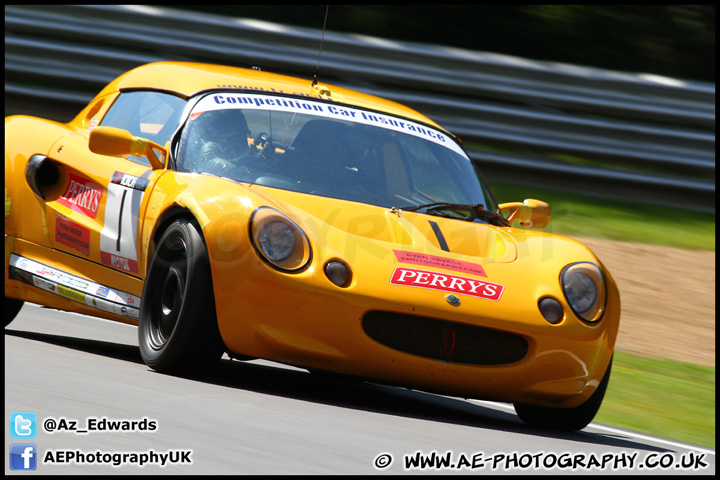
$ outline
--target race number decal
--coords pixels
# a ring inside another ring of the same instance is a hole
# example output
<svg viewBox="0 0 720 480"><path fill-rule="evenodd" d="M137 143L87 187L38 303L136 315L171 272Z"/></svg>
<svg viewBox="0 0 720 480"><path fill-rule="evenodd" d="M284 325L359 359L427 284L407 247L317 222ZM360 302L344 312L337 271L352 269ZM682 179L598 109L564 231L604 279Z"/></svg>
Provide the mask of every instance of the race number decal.
<svg viewBox="0 0 720 480"><path fill-rule="evenodd" d="M107 188L107 198L105 212L105 219L100 241L101 259L103 264L131 273L139 273L137 258L137 240L140 208L144 194L149 182L146 178L138 177L120 172L115 172Z"/></svg>

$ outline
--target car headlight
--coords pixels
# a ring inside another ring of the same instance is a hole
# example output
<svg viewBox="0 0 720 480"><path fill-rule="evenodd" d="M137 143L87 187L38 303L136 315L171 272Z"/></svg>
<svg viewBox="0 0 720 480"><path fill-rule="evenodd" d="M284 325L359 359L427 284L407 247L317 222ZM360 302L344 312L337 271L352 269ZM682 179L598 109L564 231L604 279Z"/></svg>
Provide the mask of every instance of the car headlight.
<svg viewBox="0 0 720 480"><path fill-rule="evenodd" d="M250 235L254 246L259 255L273 266L283 271L292 272L302 270L309 264L311 257L311 251L309 241L303 230L290 219L275 209L268 207L260 207L253 213L250 224Z"/></svg>
<svg viewBox="0 0 720 480"><path fill-rule="evenodd" d="M599 321L605 309L606 301L606 292L604 279L601 270L597 265L587 262L582 262L569 265L564 268L560 278L563 291L566 299L573 312L582 320L593 323Z"/></svg>

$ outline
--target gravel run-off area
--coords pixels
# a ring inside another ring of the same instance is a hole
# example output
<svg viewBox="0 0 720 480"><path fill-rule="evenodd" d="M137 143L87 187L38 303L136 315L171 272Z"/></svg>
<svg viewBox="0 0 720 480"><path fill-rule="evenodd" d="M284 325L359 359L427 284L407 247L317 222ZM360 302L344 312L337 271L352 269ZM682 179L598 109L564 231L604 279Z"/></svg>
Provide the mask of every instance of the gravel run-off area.
<svg viewBox="0 0 720 480"><path fill-rule="evenodd" d="M715 366L715 252L683 249L601 239L577 238L589 247L608 269L618 285L621 297L621 320L616 349L644 356L667 358L707 366Z"/></svg>

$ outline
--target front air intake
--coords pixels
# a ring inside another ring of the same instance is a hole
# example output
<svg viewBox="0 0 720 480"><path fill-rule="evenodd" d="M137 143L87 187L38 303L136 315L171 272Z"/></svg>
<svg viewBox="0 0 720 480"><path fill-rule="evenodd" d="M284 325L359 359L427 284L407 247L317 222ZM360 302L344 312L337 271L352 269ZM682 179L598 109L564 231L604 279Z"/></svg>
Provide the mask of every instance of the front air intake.
<svg viewBox="0 0 720 480"><path fill-rule="evenodd" d="M378 342L391 348L408 353L438 360L477 365L498 365L512 363L521 360L528 352L528 343L523 337L493 329L463 324L432 318L381 311L371 311L362 318L362 325L366 334Z"/></svg>
<svg viewBox="0 0 720 480"><path fill-rule="evenodd" d="M62 175L58 164L47 157L47 156L36 154L29 159L26 166L26 179L28 184L35 195L42 200L47 201L54 200L62 191L57 188L62 179ZM52 191L56 191L54 195Z"/></svg>

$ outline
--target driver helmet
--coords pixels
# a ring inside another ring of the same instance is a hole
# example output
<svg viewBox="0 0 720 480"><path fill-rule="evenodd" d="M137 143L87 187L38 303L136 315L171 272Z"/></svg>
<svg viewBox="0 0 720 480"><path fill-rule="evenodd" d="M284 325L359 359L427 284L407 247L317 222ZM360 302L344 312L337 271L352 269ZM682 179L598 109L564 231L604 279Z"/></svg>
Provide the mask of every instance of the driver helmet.
<svg viewBox="0 0 720 480"><path fill-rule="evenodd" d="M241 110L215 110L203 112L193 117L189 133L190 140L185 160L185 169L189 171L213 171L213 165L226 167L234 161L246 154L249 148L248 141L249 131L246 119Z"/></svg>
<svg viewBox="0 0 720 480"><path fill-rule="evenodd" d="M205 143L214 143L227 158L236 158L243 155L248 150L248 137L249 131L245 117L240 110L218 110L205 112L195 119L196 124L195 127L199 129L200 137Z"/></svg>

